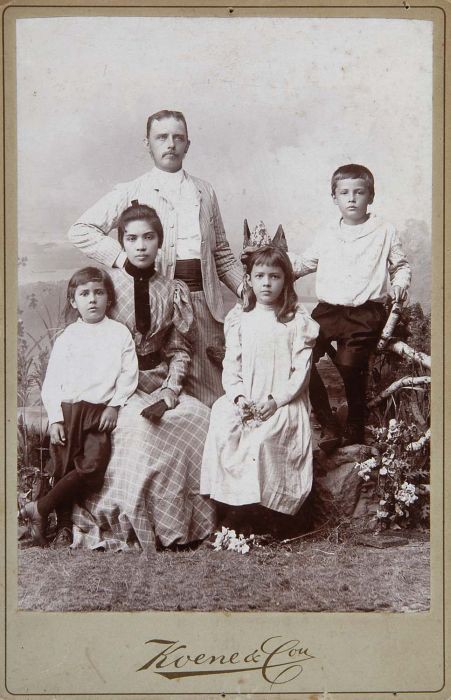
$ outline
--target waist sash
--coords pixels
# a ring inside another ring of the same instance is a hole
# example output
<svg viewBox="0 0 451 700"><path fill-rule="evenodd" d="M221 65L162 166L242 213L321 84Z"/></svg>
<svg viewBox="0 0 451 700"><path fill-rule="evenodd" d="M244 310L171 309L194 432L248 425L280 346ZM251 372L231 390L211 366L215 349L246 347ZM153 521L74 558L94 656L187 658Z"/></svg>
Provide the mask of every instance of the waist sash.
<svg viewBox="0 0 451 700"><path fill-rule="evenodd" d="M190 292L201 291L203 290L202 274L201 269L201 263L200 259L187 259L185 260L177 260L175 270L175 278L184 282L188 287Z"/></svg>

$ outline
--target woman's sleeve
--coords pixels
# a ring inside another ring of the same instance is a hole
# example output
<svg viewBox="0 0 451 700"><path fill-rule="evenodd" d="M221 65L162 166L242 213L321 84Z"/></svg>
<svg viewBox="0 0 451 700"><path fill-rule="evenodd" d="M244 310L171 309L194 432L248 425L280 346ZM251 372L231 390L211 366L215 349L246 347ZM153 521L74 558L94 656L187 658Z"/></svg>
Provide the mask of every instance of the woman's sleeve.
<svg viewBox="0 0 451 700"><path fill-rule="evenodd" d="M168 375L161 388L170 388L177 396L181 392L188 370L191 359L193 334L195 330L194 323L194 315L188 288L184 283L178 280L174 280L173 312L172 325L165 339L162 349L162 353L168 361Z"/></svg>
<svg viewBox="0 0 451 700"><path fill-rule="evenodd" d="M128 329L124 325L122 333L122 344L121 367L116 381L115 392L108 405L113 406L124 406L127 401L137 388L138 382L138 363L135 345L134 341Z"/></svg>
<svg viewBox="0 0 451 700"><path fill-rule="evenodd" d="M63 422L63 414L61 405L62 397L62 387L66 369L64 336L61 336L56 339L51 352L41 392L42 401L48 416L49 424L57 422Z"/></svg>
<svg viewBox="0 0 451 700"><path fill-rule="evenodd" d="M289 380L276 392L271 393L278 407L289 403L307 387L309 379L312 359L312 350L315 344L319 331L319 326L303 309L298 309L294 321L296 324L292 353L292 365Z"/></svg>
<svg viewBox="0 0 451 700"><path fill-rule="evenodd" d="M241 334L241 320L243 312L241 305L237 304L229 313L225 318L224 329L226 345L226 349L223 364L222 385L227 396L232 402L240 395L246 396L242 377L242 357Z"/></svg>

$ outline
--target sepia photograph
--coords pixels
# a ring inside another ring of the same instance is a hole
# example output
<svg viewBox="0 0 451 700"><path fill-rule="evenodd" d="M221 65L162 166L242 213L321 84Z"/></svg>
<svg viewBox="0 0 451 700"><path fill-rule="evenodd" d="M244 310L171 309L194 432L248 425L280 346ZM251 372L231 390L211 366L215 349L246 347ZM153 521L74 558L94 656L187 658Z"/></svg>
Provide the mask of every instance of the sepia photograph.
<svg viewBox="0 0 451 700"><path fill-rule="evenodd" d="M420 621L440 602L431 592L431 507L431 317L433 313L433 244L441 246L433 205L434 103L434 22L430 19L373 17L85 15L81 13L15 18L17 258L7 263L17 268L17 468L16 602L19 613L100 613L169 613L172 627L181 613L346 613L360 625L385 613ZM279 634L262 636L260 654L278 657L287 677L263 671L265 684L287 683L286 692L305 692L315 685L302 686L315 657L306 647L275 645ZM183 664L175 662L176 638L161 630L142 639L152 644L138 659L136 672L169 666L175 679L186 662L207 673L190 649ZM34 686L29 672L21 692L43 692L41 679ZM58 673L45 692L68 692ZM287 660L296 652L302 660L294 670Z"/></svg>

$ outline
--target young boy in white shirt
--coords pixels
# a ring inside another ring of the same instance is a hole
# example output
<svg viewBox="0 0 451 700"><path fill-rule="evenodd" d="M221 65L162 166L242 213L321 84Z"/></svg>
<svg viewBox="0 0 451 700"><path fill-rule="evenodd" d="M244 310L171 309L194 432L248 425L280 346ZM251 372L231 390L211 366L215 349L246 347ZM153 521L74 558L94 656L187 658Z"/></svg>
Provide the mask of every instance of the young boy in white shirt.
<svg viewBox="0 0 451 700"><path fill-rule="evenodd" d="M387 281L389 276L395 300L405 301L411 278L411 271L394 226L367 210L374 198L374 179L372 173L363 165L349 164L340 167L334 172L331 181L332 197L341 214L339 223L328 227L294 264L297 277L317 271L316 292L319 302L311 314L321 327L314 353L310 384L310 399L316 416L324 429L320 447L328 453L340 445L365 444L366 385L369 355L374 350L386 319L384 303L387 297ZM315 365L328 348L331 341L337 341L337 352L334 361L343 380L348 406L347 424L343 434L331 409L327 391Z"/></svg>
<svg viewBox="0 0 451 700"><path fill-rule="evenodd" d="M134 342L128 327L106 316L107 312L115 303L116 296L112 280L106 271L95 267L89 267L76 271L68 283L66 315L69 310L76 310L79 319L69 324L53 345L42 390L42 400L49 419L50 447L54 484L49 492L38 500L27 502L20 511L21 516L27 520L34 544L47 546L46 529L49 514L55 509L57 516L57 535L54 542L55 547L71 544L72 506L78 497L101 488L111 451L110 433L116 425L119 408L125 404L136 389L138 382L138 362Z"/></svg>

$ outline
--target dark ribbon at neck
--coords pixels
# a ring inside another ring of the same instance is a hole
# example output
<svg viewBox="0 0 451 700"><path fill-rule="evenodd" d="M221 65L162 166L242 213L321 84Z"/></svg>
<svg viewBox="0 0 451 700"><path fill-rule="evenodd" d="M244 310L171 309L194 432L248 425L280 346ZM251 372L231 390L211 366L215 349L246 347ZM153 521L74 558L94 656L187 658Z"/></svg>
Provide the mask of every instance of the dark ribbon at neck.
<svg viewBox="0 0 451 700"><path fill-rule="evenodd" d="M148 332L150 328L150 310L149 287L149 281L155 273L155 268L153 264L148 268L143 269L135 267L128 259L125 264L125 271L133 277L134 281L134 295L135 317L136 328L139 333L144 334Z"/></svg>

